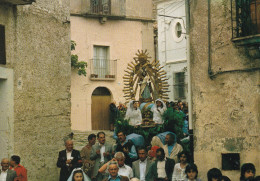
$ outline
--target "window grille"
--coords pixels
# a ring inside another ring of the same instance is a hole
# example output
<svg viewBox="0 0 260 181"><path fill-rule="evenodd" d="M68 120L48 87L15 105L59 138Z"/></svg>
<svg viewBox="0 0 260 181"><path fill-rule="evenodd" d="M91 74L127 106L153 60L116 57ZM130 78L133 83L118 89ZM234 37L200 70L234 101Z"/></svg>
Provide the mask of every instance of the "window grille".
<svg viewBox="0 0 260 181"><path fill-rule="evenodd" d="M232 29L232 37L235 38L248 36L253 35L260 34L260 0L231 0L231 9Z"/></svg>
<svg viewBox="0 0 260 181"><path fill-rule="evenodd" d="M91 9L93 14L95 14L110 15L111 13L111 0L92 0L90 1L91 5Z"/></svg>
<svg viewBox="0 0 260 181"><path fill-rule="evenodd" d="M186 99L186 95L185 90L186 92L185 76L185 72L177 72L179 73L175 73L174 76L175 80L174 78L174 98L175 100L180 99Z"/></svg>
<svg viewBox="0 0 260 181"><path fill-rule="evenodd" d="M6 52L5 47L5 27L1 25L0 26L0 64L6 64L6 54L5 50Z"/></svg>

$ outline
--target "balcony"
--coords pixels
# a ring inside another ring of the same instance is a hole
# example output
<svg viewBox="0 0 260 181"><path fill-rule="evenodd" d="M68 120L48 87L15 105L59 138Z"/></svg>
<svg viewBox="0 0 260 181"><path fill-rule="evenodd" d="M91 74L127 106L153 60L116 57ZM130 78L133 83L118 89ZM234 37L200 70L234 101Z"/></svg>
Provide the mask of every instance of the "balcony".
<svg viewBox="0 0 260 181"><path fill-rule="evenodd" d="M90 62L90 79L93 80L104 80L113 81L116 79L117 65L117 60L101 59L91 59Z"/></svg>
<svg viewBox="0 0 260 181"><path fill-rule="evenodd" d="M260 0L232 0L231 3L231 8L232 28L232 37L235 38L244 37L253 35L260 34Z"/></svg>
<svg viewBox="0 0 260 181"><path fill-rule="evenodd" d="M102 17L106 16L111 17L125 17L126 11L126 0L71 0L71 14L74 15L82 15L90 17Z"/></svg>
<svg viewBox="0 0 260 181"><path fill-rule="evenodd" d="M259 59L260 57L260 4L260 0L231 0L231 8L232 30L232 40L238 48L242 48L246 55L251 58L255 59Z"/></svg>
<svg viewBox="0 0 260 181"><path fill-rule="evenodd" d="M21 5L32 4L30 3L35 2L35 0L3 0L3 2L15 5Z"/></svg>

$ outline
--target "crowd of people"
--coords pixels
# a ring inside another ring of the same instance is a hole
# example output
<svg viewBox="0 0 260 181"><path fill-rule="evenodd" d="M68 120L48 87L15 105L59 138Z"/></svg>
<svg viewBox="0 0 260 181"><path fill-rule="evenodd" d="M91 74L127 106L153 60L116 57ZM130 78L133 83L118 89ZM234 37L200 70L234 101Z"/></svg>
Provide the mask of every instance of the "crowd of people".
<svg viewBox="0 0 260 181"><path fill-rule="evenodd" d="M73 146L73 133L64 138L65 149L59 152L57 165L60 169L59 181L152 181L202 181L199 177L199 172L196 164L190 158L190 153L184 150L177 140L178 135L170 129L160 133L153 137L151 141L146 140L139 134L137 138L142 137L141 141L137 144L136 139L132 136L128 135L122 130L116 131L116 143L112 144L106 141L106 134L100 131L97 135L91 134L87 136L88 143L83 147L81 151L75 150ZM184 136L188 134L188 107L187 103L181 101L175 102L168 102L164 103L161 99L157 99L150 110L153 114L153 121L157 124L163 124L167 117L167 112L170 117L172 112L178 112L178 116L183 118L182 132ZM110 115L110 129L114 131L114 121L118 116L122 116L129 121L129 125L134 126L138 126L142 124L142 114L140 110L138 101L130 101L127 107L120 102L118 108L115 102L110 104L110 111L114 113ZM1 160L0 181L27 181L27 169L20 164L20 156L14 155L9 159L5 158ZM260 176L255 177L256 169L252 163L244 163L241 168L241 172L240 181L260 181ZM222 175L220 170L216 168L211 168L207 173L208 181L230 181L229 177ZM169 125L170 128L176 125Z"/></svg>
<svg viewBox="0 0 260 181"><path fill-rule="evenodd" d="M110 130L114 132L114 126L117 120L121 118L128 121L129 126L137 127L141 125L145 125L144 120L151 120L156 125L161 125L165 124L166 131L171 131L176 133L180 139L185 137L189 135L188 130L188 104L180 100L176 102L170 101L172 102L165 102L160 99L156 99L153 103L142 103L140 106L140 102L135 100L131 100L127 105L127 106L120 101L117 107L115 100L109 106L110 115L109 119L110 125ZM167 124L164 123L167 119Z"/></svg>
<svg viewBox="0 0 260 181"><path fill-rule="evenodd" d="M181 145L177 146L175 135L169 132L164 133L164 141L160 141L161 143L148 148L143 146L136 147L134 143L130 140L127 140L127 135L122 131L117 133L118 140L116 144L111 144L106 141L106 136L104 132L100 132L96 135L91 133L88 137L88 144L79 151L73 149L73 141L69 139L65 141L65 147L66 149L59 152L59 157L56 165L60 168L60 181L130 181L202 181L199 178L199 172L196 164L191 162L189 153L182 150ZM256 170L254 165L251 163L244 163L241 168L241 174L240 181L259 181L259 176L255 177ZM213 168L208 171L207 175L208 181L230 181L229 177L222 175L220 170L216 168ZM154 143L158 143L158 139L162 139L163 135L158 135L153 139Z"/></svg>

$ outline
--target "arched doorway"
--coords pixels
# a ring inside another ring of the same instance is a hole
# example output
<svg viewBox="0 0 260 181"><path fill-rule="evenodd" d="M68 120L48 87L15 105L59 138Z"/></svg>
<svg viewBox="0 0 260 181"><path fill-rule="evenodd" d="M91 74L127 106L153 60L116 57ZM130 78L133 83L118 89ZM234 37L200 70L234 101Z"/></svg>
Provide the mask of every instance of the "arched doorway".
<svg viewBox="0 0 260 181"><path fill-rule="evenodd" d="M91 114L92 130L109 130L109 105L111 102L111 94L109 90L107 88L103 87L98 87L93 91L92 95Z"/></svg>

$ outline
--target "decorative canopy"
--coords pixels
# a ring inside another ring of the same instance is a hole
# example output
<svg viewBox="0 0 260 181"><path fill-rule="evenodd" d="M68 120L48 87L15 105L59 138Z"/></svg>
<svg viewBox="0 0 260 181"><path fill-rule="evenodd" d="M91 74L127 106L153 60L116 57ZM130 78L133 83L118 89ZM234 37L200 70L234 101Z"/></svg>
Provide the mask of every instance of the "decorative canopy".
<svg viewBox="0 0 260 181"><path fill-rule="evenodd" d="M151 57L148 56L147 50L143 51L138 50L138 52L134 58L134 62L129 63L127 67L126 73L123 78L125 87L123 88L124 94L125 99L126 98L127 102L131 100L136 100L139 98L139 102L150 102L154 101L159 98L165 101L169 99L168 94L168 88L169 86L167 82L166 73L160 65L158 60L150 61Z"/></svg>

